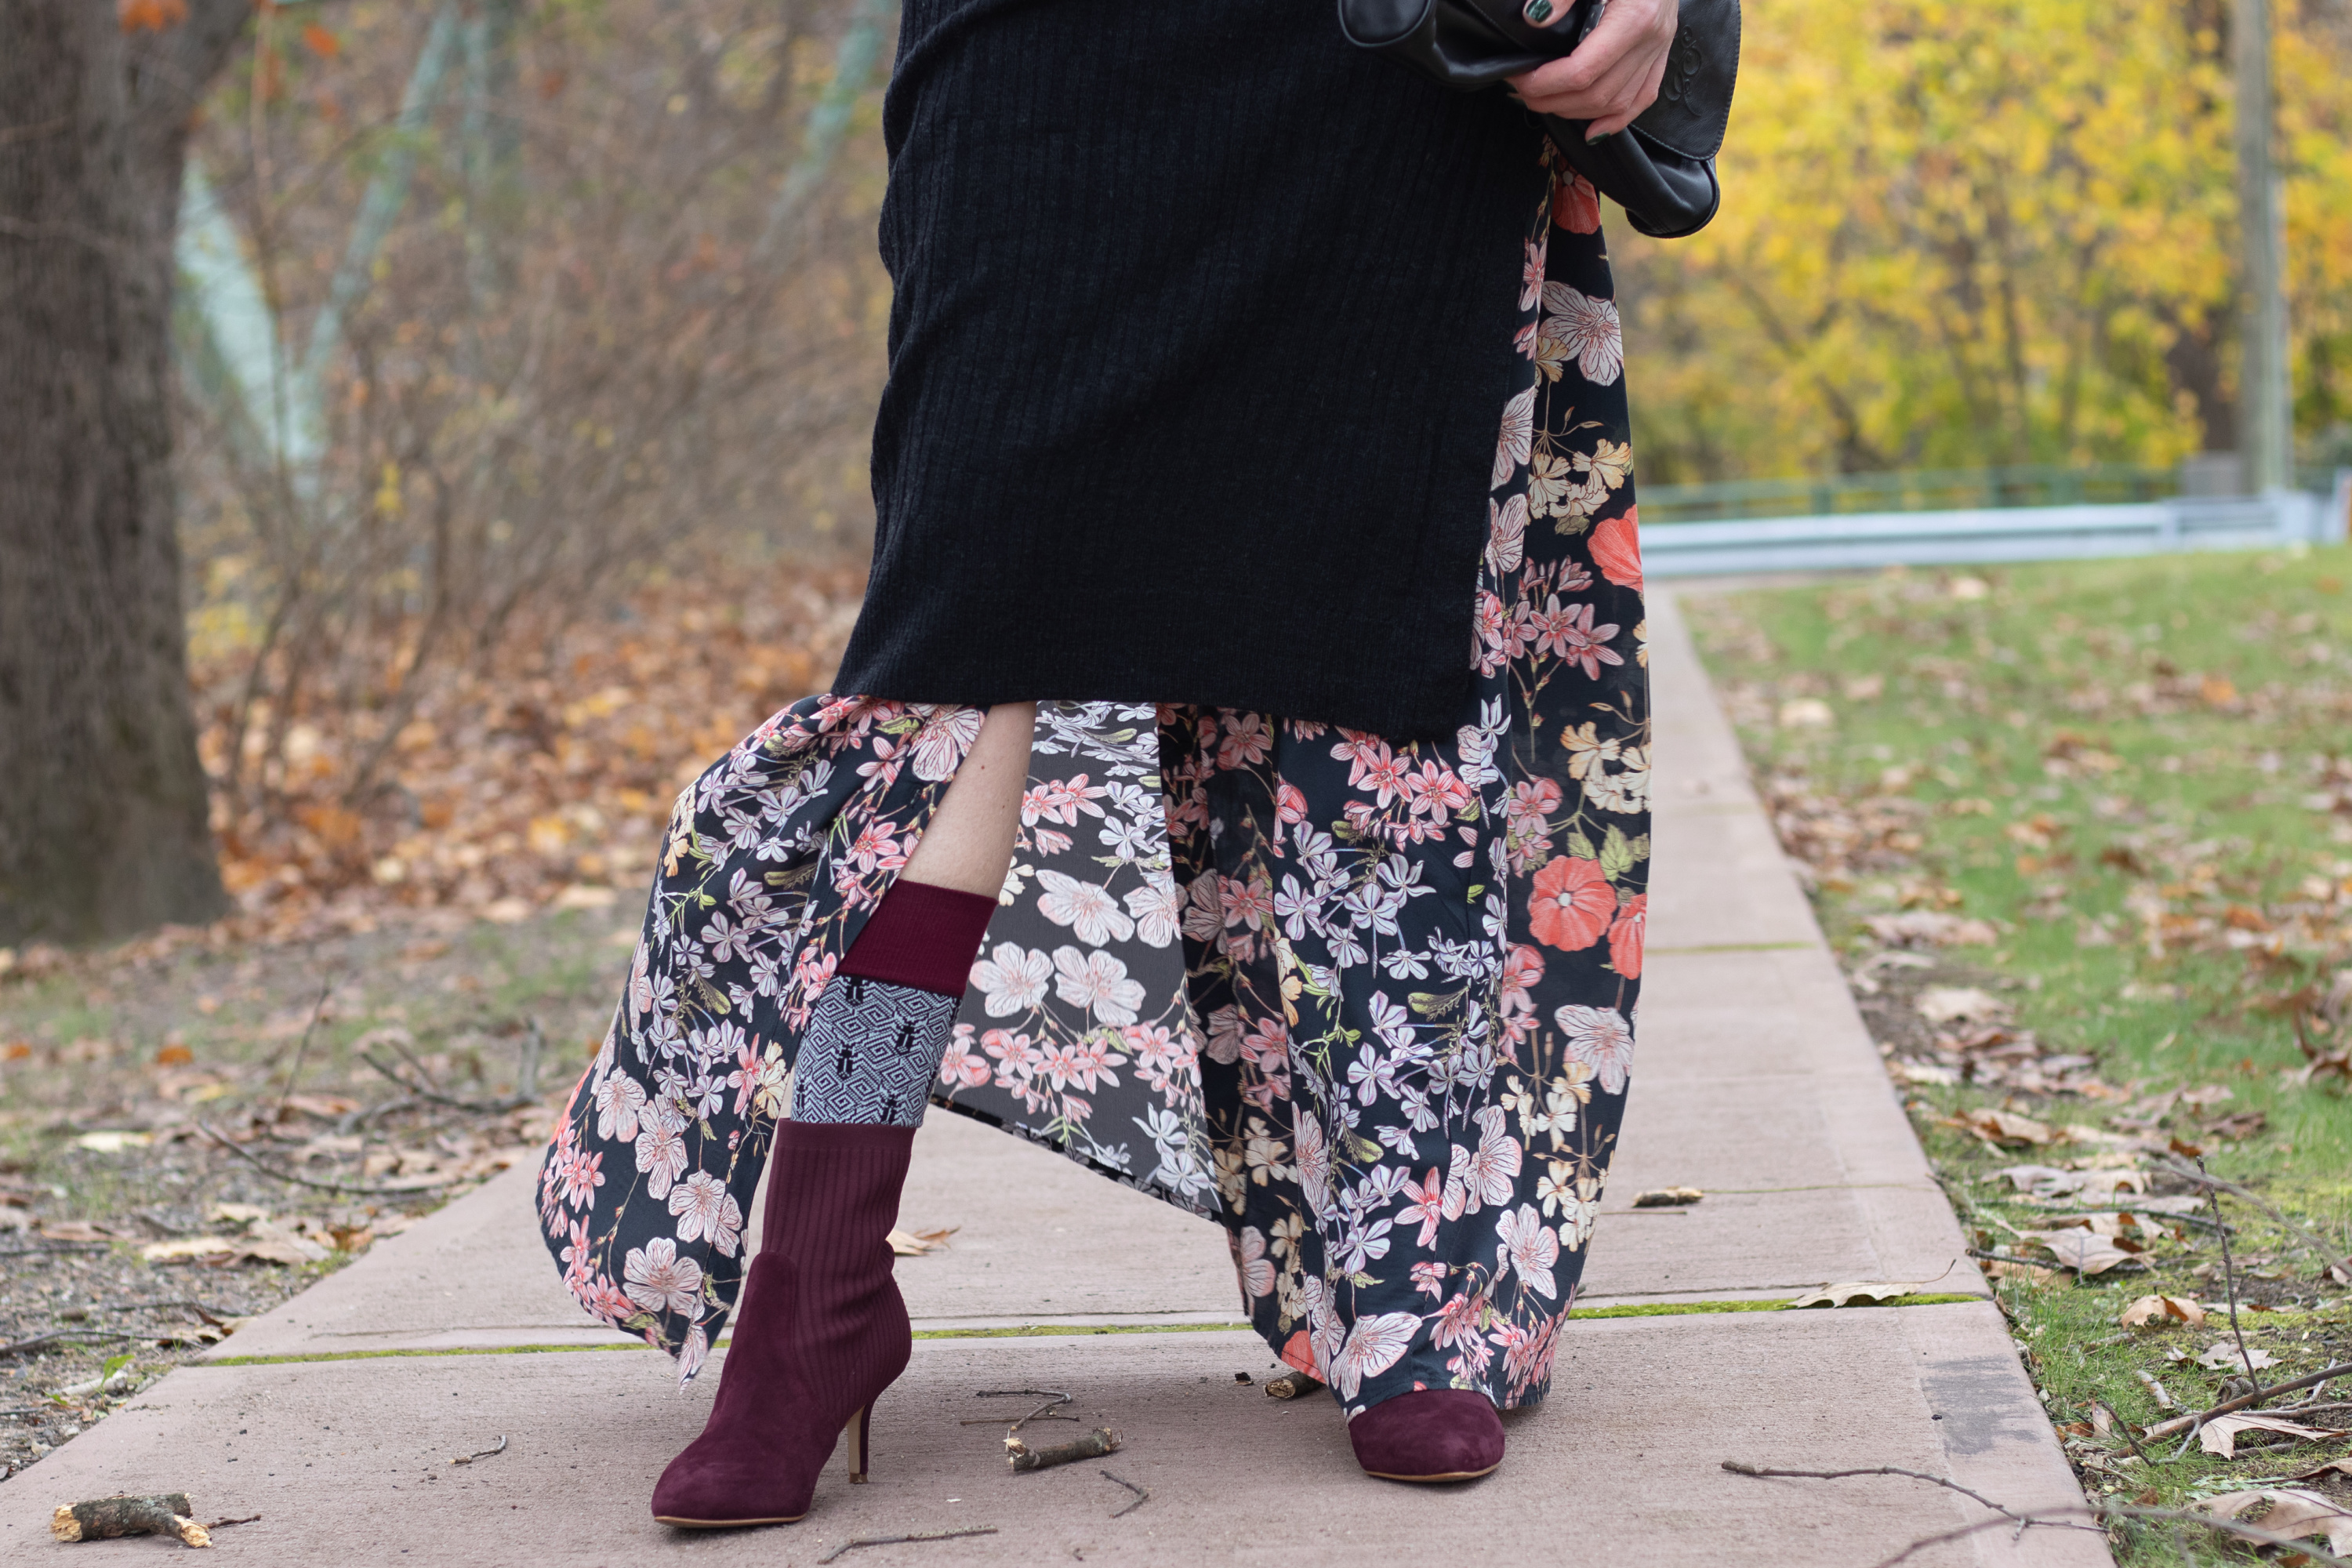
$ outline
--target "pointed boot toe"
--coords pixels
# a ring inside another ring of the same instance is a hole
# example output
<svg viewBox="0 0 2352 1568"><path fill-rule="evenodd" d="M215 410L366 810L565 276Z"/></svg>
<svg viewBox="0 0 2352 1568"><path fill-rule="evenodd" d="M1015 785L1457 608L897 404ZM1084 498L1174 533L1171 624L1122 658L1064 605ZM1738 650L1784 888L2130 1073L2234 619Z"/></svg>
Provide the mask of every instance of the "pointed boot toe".
<svg viewBox="0 0 2352 1568"><path fill-rule="evenodd" d="M1367 1474L1381 1479L1420 1483L1460 1481L1486 1475L1497 1468L1505 1455L1505 1436L1498 1415L1486 1394L1464 1390L1420 1390L1386 1400L1352 1419L1348 1431L1358 1461Z"/></svg>

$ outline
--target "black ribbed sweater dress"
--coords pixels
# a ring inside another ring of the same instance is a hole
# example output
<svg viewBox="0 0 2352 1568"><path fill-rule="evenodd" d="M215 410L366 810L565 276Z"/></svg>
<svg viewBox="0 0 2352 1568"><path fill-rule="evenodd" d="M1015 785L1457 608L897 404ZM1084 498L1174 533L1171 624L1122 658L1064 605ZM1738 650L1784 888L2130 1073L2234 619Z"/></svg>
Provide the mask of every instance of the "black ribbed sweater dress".
<svg viewBox="0 0 2352 1568"><path fill-rule="evenodd" d="M891 166L879 237L894 285L889 373L872 448L877 540L867 599L833 689L905 700L968 703L1108 699L1248 708L1411 739L1453 734L1470 689L1471 609L1502 404L1512 393L1521 239L1545 192L1537 124L1502 94L1459 96L1345 43L1328 0L1224 0L1118 7L1095 0L908 0L884 118Z"/></svg>

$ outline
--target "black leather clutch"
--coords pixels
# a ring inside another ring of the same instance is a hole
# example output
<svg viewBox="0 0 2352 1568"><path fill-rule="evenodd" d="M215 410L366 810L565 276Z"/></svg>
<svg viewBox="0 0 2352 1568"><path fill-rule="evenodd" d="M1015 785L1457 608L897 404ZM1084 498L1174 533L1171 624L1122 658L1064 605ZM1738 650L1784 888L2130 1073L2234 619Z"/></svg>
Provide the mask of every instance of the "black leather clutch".
<svg viewBox="0 0 2352 1568"><path fill-rule="evenodd" d="M1681 0L1680 21L1656 101L1625 130L1597 142L1585 141L1586 122L1544 117L1552 138L1571 166L1620 205L1639 231L1664 239L1694 234L1711 219L1721 202L1715 162L1722 143L1737 77L1740 31L1739 0ZM1338 0L1341 30L1352 44L1390 55L1461 90L1482 89L1573 51L1597 23L1607 0L1574 0L1567 24L1541 28L1526 21L1517 0Z"/></svg>

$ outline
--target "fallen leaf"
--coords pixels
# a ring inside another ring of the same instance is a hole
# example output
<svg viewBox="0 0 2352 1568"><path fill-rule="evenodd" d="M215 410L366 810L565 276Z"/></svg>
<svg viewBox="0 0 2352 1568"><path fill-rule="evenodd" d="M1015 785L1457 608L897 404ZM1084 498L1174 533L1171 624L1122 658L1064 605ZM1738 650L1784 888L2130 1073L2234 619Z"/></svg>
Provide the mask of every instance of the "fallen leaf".
<svg viewBox="0 0 2352 1568"><path fill-rule="evenodd" d="M1829 1285L1787 1302L1790 1309L1826 1307L1838 1308L1852 1305L1883 1305L1924 1291L1929 1282L1844 1282Z"/></svg>
<svg viewBox="0 0 2352 1568"><path fill-rule="evenodd" d="M2037 1285L2049 1283L2057 1277L2057 1269L2021 1260L2004 1259L1983 1260L1982 1271L1995 1279L2022 1279Z"/></svg>
<svg viewBox="0 0 2352 1568"><path fill-rule="evenodd" d="M150 1263L173 1263L218 1256L225 1257L235 1252L240 1244L227 1237L216 1235L176 1238L147 1244L141 1248L142 1258Z"/></svg>
<svg viewBox="0 0 2352 1568"><path fill-rule="evenodd" d="M2255 1371L2277 1364L2276 1358L2266 1351L2250 1346L2242 1359L2234 1341L2221 1341L2210 1347L2197 1358L2197 1363L2213 1370L2243 1369L2249 1361Z"/></svg>
<svg viewBox="0 0 2352 1568"><path fill-rule="evenodd" d="M2352 1477L2352 1457L2326 1461L2306 1470L2296 1473L2286 1479L2299 1480L2316 1479L2333 1473Z"/></svg>
<svg viewBox="0 0 2352 1568"><path fill-rule="evenodd" d="M912 1257L923 1255L947 1247L949 1238L959 1226L916 1233L896 1228L889 1231L887 1237L894 1255Z"/></svg>
<svg viewBox="0 0 2352 1568"><path fill-rule="evenodd" d="M1638 1208L1675 1207L1697 1204L1705 1197L1704 1190L1687 1186L1675 1186L1666 1188L1641 1192L1633 1198L1633 1206Z"/></svg>
<svg viewBox="0 0 2352 1568"><path fill-rule="evenodd" d="M2043 1247L2065 1265L2086 1276L2094 1276L2136 1260L2134 1252L2116 1238L2105 1237L2086 1229L2069 1230L2024 1232L2024 1239Z"/></svg>
<svg viewBox="0 0 2352 1568"><path fill-rule="evenodd" d="M39 1234L47 1239L70 1241L104 1241L128 1238L122 1233L103 1226L79 1221L44 1222L39 1227Z"/></svg>
<svg viewBox="0 0 2352 1568"><path fill-rule="evenodd" d="M104 1153L119 1153L129 1148L147 1147L152 1142L151 1134L141 1131L107 1130L86 1132L76 1139L76 1146L85 1150Z"/></svg>
<svg viewBox="0 0 2352 1568"><path fill-rule="evenodd" d="M2206 1320L2202 1308L2194 1300L2163 1295L2147 1295L2137 1299L2119 1315L2118 1323L2125 1328L2165 1327L2176 1322L2193 1327L2202 1326Z"/></svg>
<svg viewBox="0 0 2352 1568"><path fill-rule="evenodd" d="M2205 1452L2225 1458L2233 1458L2236 1436L2246 1431L2275 1432L2306 1440L2319 1440L2336 1436L2336 1433L2306 1426L2277 1416L2250 1413L2234 1413L2210 1417L2200 1427L2200 1445Z"/></svg>
<svg viewBox="0 0 2352 1568"><path fill-rule="evenodd" d="M2015 1189L2041 1198L2111 1196L2121 1192L2146 1193L2149 1178L2145 1172L2124 1169L2098 1169L2071 1172L2043 1165L2026 1164L2002 1168L1992 1173L2009 1179ZM2144 1205L2155 1210L2157 1204Z"/></svg>
<svg viewBox="0 0 2352 1568"><path fill-rule="evenodd" d="M2182 1091L2179 1097L2179 1102L2200 1109L2204 1109L2234 1098L2233 1090L2225 1085L2204 1085Z"/></svg>
<svg viewBox="0 0 2352 1568"><path fill-rule="evenodd" d="M2266 1489L2224 1494L2189 1504L2189 1509L2253 1524L2268 1532L2294 1539L2324 1534L2331 1552L2340 1554L2352 1551L2352 1515L2324 1496L2297 1489ZM2267 1510L2252 1520L2241 1520L2243 1513L2259 1503L2268 1503Z"/></svg>
<svg viewBox="0 0 2352 1568"><path fill-rule="evenodd" d="M1988 921L1961 917L1936 910L1912 910L1892 915L1869 917L1864 923L1875 940L1891 946L1921 945L1948 946L1991 945L1999 941L1999 931Z"/></svg>
<svg viewBox="0 0 2352 1568"><path fill-rule="evenodd" d="M2040 1146L2057 1141L2059 1134L2045 1123L2020 1114L1995 1109L1986 1108L1965 1112L1948 1121L1948 1124L1970 1131L1994 1143L2009 1147Z"/></svg>
<svg viewBox="0 0 2352 1568"><path fill-rule="evenodd" d="M1938 1064L1906 1058L1898 1058L1890 1064L1893 1073L1903 1081L1916 1086L1951 1086L1962 1081L1958 1069Z"/></svg>
<svg viewBox="0 0 2352 1568"><path fill-rule="evenodd" d="M1914 1007L1920 1016L1932 1024L1946 1024L1966 1019L1981 1023L2000 1022L2009 1017L2009 1005L1979 987L1927 987L1915 998Z"/></svg>

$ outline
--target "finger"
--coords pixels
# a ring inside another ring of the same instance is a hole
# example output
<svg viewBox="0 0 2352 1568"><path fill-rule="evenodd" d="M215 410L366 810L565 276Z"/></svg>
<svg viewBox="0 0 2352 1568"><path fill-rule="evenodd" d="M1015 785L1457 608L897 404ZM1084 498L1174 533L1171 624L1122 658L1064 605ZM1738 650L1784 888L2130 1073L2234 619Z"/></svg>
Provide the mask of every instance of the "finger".
<svg viewBox="0 0 2352 1568"><path fill-rule="evenodd" d="M1631 124L1656 100L1668 58L1662 54L1645 75L1629 105L1618 112L1594 120L1588 129L1588 140L1613 133Z"/></svg>
<svg viewBox="0 0 2352 1568"><path fill-rule="evenodd" d="M1633 102L1653 68L1662 69L1663 51L1655 60L1644 55L1619 58L1597 81L1580 91L1554 94L1521 94L1523 101L1538 111L1570 119L1592 120L1621 111Z"/></svg>
<svg viewBox="0 0 2352 1568"><path fill-rule="evenodd" d="M1662 0L1612 0L1591 35L1570 54L1510 79L1524 99L1588 93L1652 30L1663 7Z"/></svg>

